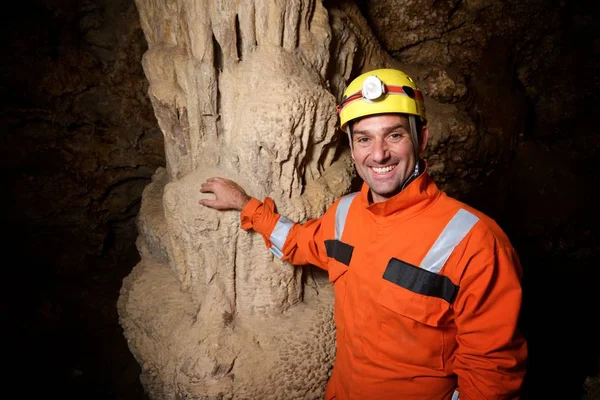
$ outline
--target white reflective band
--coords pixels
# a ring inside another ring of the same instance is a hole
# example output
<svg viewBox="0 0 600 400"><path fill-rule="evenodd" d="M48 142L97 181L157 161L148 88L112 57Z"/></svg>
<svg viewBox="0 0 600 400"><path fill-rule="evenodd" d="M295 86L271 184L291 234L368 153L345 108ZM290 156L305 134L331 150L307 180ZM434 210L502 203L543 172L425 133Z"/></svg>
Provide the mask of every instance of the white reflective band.
<svg viewBox="0 0 600 400"><path fill-rule="evenodd" d="M352 201L358 194L358 192L352 193L343 197L338 204L336 211L335 224L335 240L341 240L349 208Z"/></svg>
<svg viewBox="0 0 600 400"><path fill-rule="evenodd" d="M453 395L452 396L451 400L459 400L459 393L458 391L454 391Z"/></svg>
<svg viewBox="0 0 600 400"><path fill-rule="evenodd" d="M421 263L420 267L428 271L435 273L439 273L454 249L464 238L479 219L473 214L461 208L453 217L442 232Z"/></svg>
<svg viewBox="0 0 600 400"><path fill-rule="evenodd" d="M270 237L270 241L272 245L269 250L277 257L281 259L283 256L283 252L282 252L284 244L288 236L290 231L294 224L294 222L281 215Z"/></svg>

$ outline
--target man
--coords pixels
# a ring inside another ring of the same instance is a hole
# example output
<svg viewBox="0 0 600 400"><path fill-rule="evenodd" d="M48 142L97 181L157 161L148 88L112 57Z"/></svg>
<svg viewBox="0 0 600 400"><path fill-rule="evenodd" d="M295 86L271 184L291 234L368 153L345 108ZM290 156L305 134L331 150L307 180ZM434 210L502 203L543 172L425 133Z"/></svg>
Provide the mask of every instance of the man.
<svg viewBox="0 0 600 400"><path fill-rule="evenodd" d="M321 218L297 224L274 212L273 200L267 198L264 203L250 197L234 182L219 178L208 179L199 191L213 193L216 198L201 200L201 204L218 209L240 209L242 228L255 230L266 238L274 254L296 265L312 264L327 270L334 287L337 352L333 373L326 390L326 399L430 400L451 399L517 399L525 371L526 343L516 329L521 302L520 269L518 257L505 234L492 219L440 191L427 174L425 162L419 158L425 149L429 135L423 97L413 80L402 71L381 68L359 76L346 89L342 103L338 108L341 128L347 132L356 169L364 183L360 192L345 196L334 203Z"/></svg>

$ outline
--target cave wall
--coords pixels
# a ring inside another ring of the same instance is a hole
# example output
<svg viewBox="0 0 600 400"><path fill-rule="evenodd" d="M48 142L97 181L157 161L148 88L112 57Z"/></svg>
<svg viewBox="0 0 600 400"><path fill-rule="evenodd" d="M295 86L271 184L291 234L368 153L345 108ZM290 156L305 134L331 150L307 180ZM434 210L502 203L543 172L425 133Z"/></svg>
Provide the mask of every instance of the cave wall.
<svg viewBox="0 0 600 400"><path fill-rule="evenodd" d="M2 301L3 321L13 321L8 332L10 376L30 393L55 393L64 398L89 398L90 392L104 399L119 393L127 398L145 398L138 378L139 367L128 351L117 317L115 304L122 279L139 257L135 248L136 231L135 222L144 188L157 168L164 165L164 142L146 92L148 84L142 72L141 59L147 47L140 29L138 14L133 2L99 1L70 1L50 2L34 1L15 4L12 12L3 14L5 59L2 65L2 133L0 151L2 155L2 223L4 230L3 252L9 260L2 281Z"/></svg>
<svg viewBox="0 0 600 400"><path fill-rule="evenodd" d="M395 58L409 63L438 65L444 73L462 84L461 97L451 94L456 86L445 84L438 100L456 103L470 116L482 140L494 142L504 154L502 163L490 166L487 152L480 152L471 162L467 175L454 194L491 215L505 229L519 253L524 270L524 299L520 326L529 341L530 360L523 393L529 398L580 398L588 387L590 398L599 398L598 383L584 377L598 375L600 350L597 339L600 333L596 327L599 299L596 288L600 279L597 263L599 248L595 233L600 217L595 201L598 179L599 146L598 123L600 49L598 45L600 30L597 23L600 8L592 1L492 1L361 2L362 10L377 36ZM478 177L477 185L465 185L475 173ZM423 11L423 5L432 7L436 12ZM453 164L445 164L452 178ZM507 132L517 133L512 139L506 136Z"/></svg>
<svg viewBox="0 0 600 400"><path fill-rule="evenodd" d="M329 161L309 168L305 163L306 140L323 140L323 124L296 120L295 95L286 96L286 88L303 93L301 81L325 87L339 101L342 87L354 76L370 68L392 66L407 70L424 89L432 133L426 158L430 172L444 190L479 207L501 222L512 236L511 223L522 224L526 232L513 233L525 262L528 299L535 299L544 288L534 280L550 271L540 270L527 241L552 246L554 239L544 233L549 224L529 225L530 208L522 211L509 202L516 200L512 185L537 176L551 161L537 154L538 167L520 165L532 155L531 140L544 136L543 104L563 102L561 121L573 118L572 97L559 95L546 77L553 69L539 63L539 43L555 43L563 30L573 29L567 17L577 9L547 2L362 2L326 2L328 21L313 1L275 4L231 2L222 9L207 1L194 8L178 1L164 7L138 0L142 23L150 48L143 60L150 85L149 93L166 140L168 170L160 172L144 196L138 243L143 260L124 284L118 310L132 351L144 367L142 379L154 398L211 397L218 393L244 397L250 393L261 396L310 398L320 396L316 382L323 382L322 373L308 376L314 365L298 352L293 340L285 345L293 354L281 354L274 339L261 331L260 326L278 324L284 313L331 302L327 297L303 298L302 275L289 276L274 268L257 235L249 248L246 235L239 232L235 217L197 208L193 185L215 174L236 179L255 197L273 196L283 213L298 221L317 215L330 201L328 196L315 199L309 182L316 177L336 194L348 191L348 180L342 180L334 190L328 183ZM279 378L245 370L256 357L266 366L274 359L296 361L303 367L293 370L294 378L306 376L303 394L285 370ZM534 360L548 350L548 339L525 322L522 327L533 340ZM533 370L526 385L532 397L551 389L541 384L546 373ZM177 287L190 297L167 298L161 303L177 304L172 311L157 304L152 291L159 286L161 293L175 292ZM582 366L576 379L583 380L586 361L563 349L554 352L563 362L576 361ZM533 183L531 198L543 183L558 192L556 180L538 180ZM524 315L536 315L541 304L530 300L524 307ZM298 124L310 134L299 143L288 138L296 133ZM170 267L175 280L167 283L159 270ZM562 373L564 388L576 382L574 374ZM589 311L587 297L569 304ZM331 103L318 112L327 116L334 113ZM268 93L277 100L278 107L271 109ZM538 223L549 216L542 211L535 217ZM262 99L257 109L249 93ZM315 81L303 73L305 67L312 71ZM289 155L281 159L282 141ZM243 349L234 345L245 339L248 344ZM582 87L581 100L591 95ZM274 287L284 288L284 294L269 290ZM331 350L320 332L321 345ZM277 87L281 75L288 84ZM282 130L280 120L292 122ZM569 52L567 44L555 50ZM313 159L331 159L318 153ZM561 172L568 176L573 172L565 167ZM257 69L265 74L256 80ZM194 343L189 337L203 337Z"/></svg>
<svg viewBox="0 0 600 400"><path fill-rule="evenodd" d="M116 300L121 281L145 255L168 264L170 254L159 240L167 225L151 224L156 202L180 161L175 148L164 142L161 121L177 123L190 115L153 107L141 60L148 48L133 2L66 1L18 3L14 12L4 16L7 61L2 66L3 177L2 219L7 233L3 251L18 260L6 269L2 295L2 318L11 322L9 358L13 377L30 391L76 398L146 398L138 381L140 367L130 354L117 319ZM444 189L489 213L505 228L520 253L525 269L525 298L522 326L530 341L531 363L524 394L533 399L562 394L566 398L579 397L584 376L597 374L598 349L596 328L598 268L597 211L594 193L598 177L598 49L597 6L591 1L487 1L357 1L359 9L342 1L324 1L332 31L342 33L329 43L330 56L325 72L333 98L339 99L341 87L360 71L387 64L400 65L417 77L436 116L432 145L427 157L434 175ZM150 308L169 301L179 304L181 283L163 269L155 268L156 278L171 282L166 297L140 299ZM300 286L286 309L308 299L315 290ZM155 373L149 366L142 378L148 390ZM355 48L356 55L339 57L341 48ZM223 69L227 61L222 59L212 69ZM174 21L185 20L183 15L173 15ZM217 368L216 377L223 377L223 368ZM149 194L140 202L145 187ZM257 193L264 182L256 182Z"/></svg>

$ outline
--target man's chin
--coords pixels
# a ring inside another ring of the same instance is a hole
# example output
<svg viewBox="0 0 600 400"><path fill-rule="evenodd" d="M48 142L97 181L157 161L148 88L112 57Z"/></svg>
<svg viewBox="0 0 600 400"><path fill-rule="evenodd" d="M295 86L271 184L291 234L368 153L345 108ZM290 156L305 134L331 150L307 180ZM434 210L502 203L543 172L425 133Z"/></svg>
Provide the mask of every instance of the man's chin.
<svg viewBox="0 0 600 400"><path fill-rule="evenodd" d="M390 198L394 196L399 193L400 189L399 186L395 186L392 188L378 187L374 185L375 186L370 186L370 189L373 195L384 198Z"/></svg>

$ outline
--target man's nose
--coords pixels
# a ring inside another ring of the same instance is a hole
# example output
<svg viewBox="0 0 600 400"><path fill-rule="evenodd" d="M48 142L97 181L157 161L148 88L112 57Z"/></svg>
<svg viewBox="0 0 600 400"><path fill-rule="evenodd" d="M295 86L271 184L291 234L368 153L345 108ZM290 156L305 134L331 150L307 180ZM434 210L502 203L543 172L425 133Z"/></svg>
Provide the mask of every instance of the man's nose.
<svg viewBox="0 0 600 400"><path fill-rule="evenodd" d="M388 158L389 154L389 151L388 146L385 140L378 139L374 141L374 145L372 155L373 161L380 163L380 162L384 161Z"/></svg>

